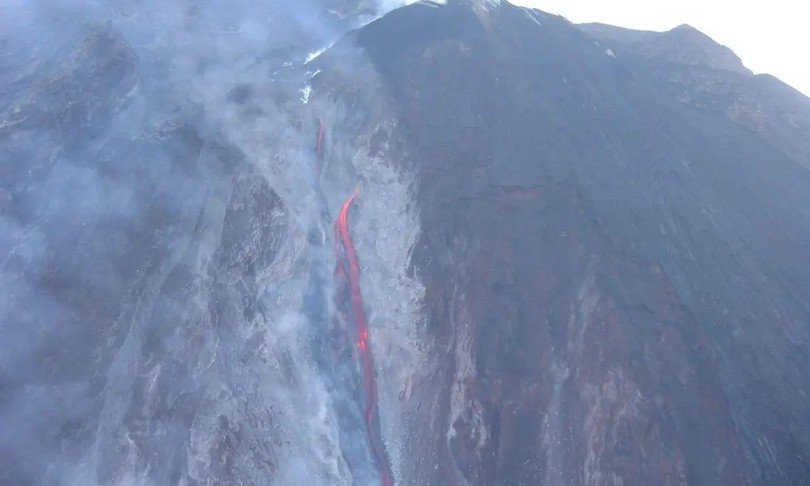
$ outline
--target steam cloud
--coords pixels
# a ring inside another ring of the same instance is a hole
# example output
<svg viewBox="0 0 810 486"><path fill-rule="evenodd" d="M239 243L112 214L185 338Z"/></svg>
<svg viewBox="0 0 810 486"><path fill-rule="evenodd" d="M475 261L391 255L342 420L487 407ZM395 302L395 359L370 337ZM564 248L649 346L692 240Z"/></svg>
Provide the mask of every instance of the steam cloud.
<svg viewBox="0 0 810 486"><path fill-rule="evenodd" d="M188 479L204 483L250 473L259 484L271 473L283 483L338 484L347 478L325 389L307 354L308 317L296 312L309 275L297 271L300 256L307 253L306 232L322 217L306 167L313 165L311 128L295 118L293 109L310 74L301 67L308 54L331 43L351 28L405 2L379 1L370 8L361 1L245 0L218 2L139 0L6 0L0 8L0 425L0 484L174 484ZM250 225L250 204L269 210L248 234L256 238L225 245L230 225ZM287 443L295 426L308 429L298 440ZM272 324L272 334L256 324L258 314ZM260 294L257 304L243 304L245 294ZM311 418L311 423L293 423L297 413ZM310 254L310 263L328 257Z"/></svg>

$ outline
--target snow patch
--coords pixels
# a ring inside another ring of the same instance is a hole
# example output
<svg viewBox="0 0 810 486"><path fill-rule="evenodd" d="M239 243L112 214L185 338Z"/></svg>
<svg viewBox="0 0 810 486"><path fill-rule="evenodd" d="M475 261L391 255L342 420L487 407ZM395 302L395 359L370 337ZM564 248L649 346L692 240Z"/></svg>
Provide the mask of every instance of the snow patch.
<svg viewBox="0 0 810 486"><path fill-rule="evenodd" d="M301 94L301 102L304 104L308 104L309 99L312 89L310 85L306 85L306 86L298 90Z"/></svg>
<svg viewBox="0 0 810 486"><path fill-rule="evenodd" d="M304 61L304 65L309 63L316 59L327 50L331 48L335 43L336 41L332 40L329 44L324 47L319 49L312 52L307 55Z"/></svg>
<svg viewBox="0 0 810 486"><path fill-rule="evenodd" d="M491 11L491 9L496 8L502 6L502 0L479 0L474 3L477 3L479 7L486 11Z"/></svg>
<svg viewBox="0 0 810 486"><path fill-rule="evenodd" d="M607 56L615 59L616 57L614 53L611 49L607 49L606 48L605 53Z"/></svg>
<svg viewBox="0 0 810 486"><path fill-rule="evenodd" d="M529 18L536 24L542 27L543 25L538 17L538 13L536 10L528 8L524 8L524 10Z"/></svg>
<svg viewBox="0 0 810 486"><path fill-rule="evenodd" d="M304 63L305 65L309 63L314 60L322 54L328 48L322 48L308 54L305 59Z"/></svg>

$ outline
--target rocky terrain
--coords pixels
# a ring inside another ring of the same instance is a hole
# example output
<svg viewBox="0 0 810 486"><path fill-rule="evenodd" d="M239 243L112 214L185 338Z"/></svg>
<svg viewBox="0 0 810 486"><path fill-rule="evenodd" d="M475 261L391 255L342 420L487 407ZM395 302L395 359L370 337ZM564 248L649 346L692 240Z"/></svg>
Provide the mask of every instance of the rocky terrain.
<svg viewBox="0 0 810 486"><path fill-rule="evenodd" d="M390 484L403 485L803 485L810 482L810 243L810 99L770 76L751 74L733 52L686 25L661 34L597 25L575 25L558 16L488 0L421 2L390 11L394 3L336 1L201 3L45 1L15 8L0 21L0 426L0 485Z"/></svg>

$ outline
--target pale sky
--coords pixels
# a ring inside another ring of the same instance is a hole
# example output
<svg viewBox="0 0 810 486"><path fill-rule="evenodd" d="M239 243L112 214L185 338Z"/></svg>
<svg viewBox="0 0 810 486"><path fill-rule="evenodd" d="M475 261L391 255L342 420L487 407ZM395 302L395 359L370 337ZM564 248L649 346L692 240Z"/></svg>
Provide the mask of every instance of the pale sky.
<svg viewBox="0 0 810 486"><path fill-rule="evenodd" d="M805 0L770 0L766 2L758 0L669 0L664 2L644 0L509 0L513 4L533 7L548 12L562 15L574 23L599 22L636 29L664 31L685 23L691 25L734 51L748 68L757 73L769 73L810 96L810 4Z"/></svg>

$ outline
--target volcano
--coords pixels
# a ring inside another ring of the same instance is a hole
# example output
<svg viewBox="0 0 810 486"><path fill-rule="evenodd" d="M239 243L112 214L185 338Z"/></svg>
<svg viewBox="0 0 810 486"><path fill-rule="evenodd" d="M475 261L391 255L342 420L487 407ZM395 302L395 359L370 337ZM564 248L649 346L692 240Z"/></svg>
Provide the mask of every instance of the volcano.
<svg viewBox="0 0 810 486"><path fill-rule="evenodd" d="M561 17L495 0L422 1L393 10L379 2L239 1L229 5L145 0L111 6L93 2L9 11L0 43L0 358L0 485L215 485L803 485L810 484L810 111L810 99L770 75L754 75L731 50L686 24L667 32L642 32L599 24L575 25Z"/></svg>

